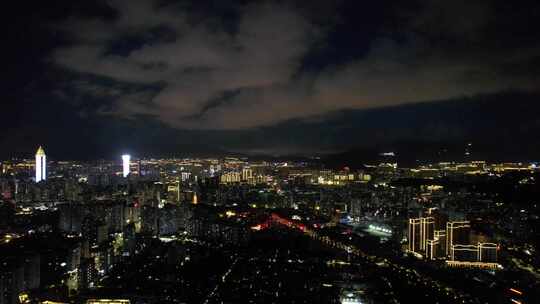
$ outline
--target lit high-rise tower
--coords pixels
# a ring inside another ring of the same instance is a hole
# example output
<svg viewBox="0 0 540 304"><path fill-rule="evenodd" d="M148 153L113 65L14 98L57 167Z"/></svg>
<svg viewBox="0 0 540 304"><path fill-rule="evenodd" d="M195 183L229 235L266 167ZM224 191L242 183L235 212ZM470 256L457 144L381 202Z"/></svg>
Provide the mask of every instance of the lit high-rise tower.
<svg viewBox="0 0 540 304"><path fill-rule="evenodd" d="M130 172L130 155L128 154L124 154L123 156L122 154L123 170L123 177L127 177Z"/></svg>
<svg viewBox="0 0 540 304"><path fill-rule="evenodd" d="M43 180L46 180L47 175L46 174L46 156L44 150L40 145L35 156L35 168L36 172L35 179L36 182L39 182Z"/></svg>
<svg viewBox="0 0 540 304"><path fill-rule="evenodd" d="M452 246L457 245L469 245L470 231L471 226L469 221L456 221L452 222L447 222L446 235L446 249L447 255L451 255Z"/></svg>

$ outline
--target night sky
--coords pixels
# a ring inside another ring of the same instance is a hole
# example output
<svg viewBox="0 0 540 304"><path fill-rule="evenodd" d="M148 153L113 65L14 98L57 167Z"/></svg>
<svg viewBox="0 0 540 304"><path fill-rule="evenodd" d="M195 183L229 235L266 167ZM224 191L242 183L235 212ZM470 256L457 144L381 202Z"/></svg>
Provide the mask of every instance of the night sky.
<svg viewBox="0 0 540 304"><path fill-rule="evenodd" d="M3 7L7 31L3 41L2 93L0 127L0 158L19 156L31 157L39 144L43 145L51 159L86 159L114 156L124 151L143 156L221 155L225 153L284 155L304 155L340 152L361 149L397 149L409 153L433 147L453 146L471 142L480 155L488 150L495 157L521 159L533 158L540 153L540 4L536 1L465 1L383 1L304 1L161 1L121 0L99 1L19 1Z"/></svg>

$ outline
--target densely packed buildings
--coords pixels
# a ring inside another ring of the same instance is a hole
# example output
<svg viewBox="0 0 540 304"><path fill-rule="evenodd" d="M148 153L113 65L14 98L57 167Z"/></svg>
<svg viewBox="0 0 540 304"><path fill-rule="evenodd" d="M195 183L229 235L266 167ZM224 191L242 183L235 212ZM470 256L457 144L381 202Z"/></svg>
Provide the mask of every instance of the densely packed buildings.
<svg viewBox="0 0 540 304"><path fill-rule="evenodd" d="M403 168L394 163L367 164L361 168L327 168L321 161L252 161L246 158L186 159L139 159L125 155L113 161L100 160L91 162L47 160L41 146L35 161L17 159L2 161L0 167L0 304L25 302L25 298L46 301L95 300L112 276L136 275L123 268L142 259L152 259L156 264L166 257L169 267L181 267L206 259L208 250L220 250L237 259L251 250L254 238L275 225L288 226L351 254L362 251L380 267L405 267L414 267L419 263L442 269L486 269L490 271L523 271L539 276L538 243L532 241L539 228L533 224L540 214L534 195L540 171L533 163L490 164L483 162L422 164L412 168ZM166 280L180 280L186 297L204 294L206 286L189 289L190 283L171 272ZM142 296L134 291L121 296L134 299ZM359 292L353 290L340 297L348 300ZM372 244L380 244L360 250L361 244ZM521 289L532 288L523 281ZM160 276L148 274L145 278L152 279ZM161 247L159 253L148 255Z"/></svg>

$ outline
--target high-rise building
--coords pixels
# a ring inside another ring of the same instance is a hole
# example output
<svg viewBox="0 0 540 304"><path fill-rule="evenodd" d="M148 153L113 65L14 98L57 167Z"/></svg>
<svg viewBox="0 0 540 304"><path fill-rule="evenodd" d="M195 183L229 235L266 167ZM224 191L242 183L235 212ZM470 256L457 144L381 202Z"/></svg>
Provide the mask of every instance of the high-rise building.
<svg viewBox="0 0 540 304"><path fill-rule="evenodd" d="M427 258L432 260L436 259L439 255L438 249L440 248L439 243L440 245L440 241L438 239L435 239L431 240L427 240L427 250L426 254Z"/></svg>
<svg viewBox="0 0 540 304"><path fill-rule="evenodd" d="M450 250L450 261L469 262L474 262L478 261L479 250L478 249L478 245L470 245L452 244Z"/></svg>
<svg viewBox="0 0 540 304"><path fill-rule="evenodd" d="M454 244L450 249L449 259L453 262L461 262L478 263L475 265L480 265L481 263L485 263L490 264L497 263L497 255L498 245L493 243L479 243L476 245L470 245Z"/></svg>
<svg viewBox="0 0 540 304"><path fill-rule="evenodd" d="M448 215L444 213L443 213L437 208L428 208L426 212L426 217L432 217L434 220L435 229L438 230L443 230L446 228L446 224L448 221Z"/></svg>
<svg viewBox="0 0 540 304"><path fill-rule="evenodd" d="M421 249L420 243L421 241L421 222L420 218L412 218L414 219L409 219L408 230L408 250L414 252L419 252Z"/></svg>
<svg viewBox="0 0 540 304"><path fill-rule="evenodd" d="M130 158L131 158L129 154L125 154L123 155L122 156L122 163L123 173L123 177L127 177L129 175L130 171Z"/></svg>
<svg viewBox="0 0 540 304"><path fill-rule="evenodd" d="M44 150L40 145L35 156L35 181L38 182L43 181L41 180L46 180L47 175L46 174L46 167L47 165L46 160L46 156Z"/></svg>
<svg viewBox="0 0 540 304"><path fill-rule="evenodd" d="M220 178L220 182L224 184L235 183L237 183L241 181L241 176L240 172L237 172L233 171L231 172L223 173Z"/></svg>
<svg viewBox="0 0 540 304"><path fill-rule="evenodd" d="M434 223L434 219L431 217L421 217L417 218L409 219L409 230L408 228L409 236L409 250L418 253L424 254L428 249L428 240L433 240L435 228Z"/></svg>
<svg viewBox="0 0 540 304"><path fill-rule="evenodd" d="M446 234L445 230L435 230L434 232L433 239L431 239L427 240L427 246L426 253L428 258L432 260L435 259L441 258L446 256Z"/></svg>
<svg viewBox="0 0 540 304"><path fill-rule="evenodd" d="M83 290L87 289L92 288L97 281L98 276L98 272L97 272L94 258L84 258L86 259L81 259L80 264L78 271L78 282L79 284L78 289L83 289Z"/></svg>
<svg viewBox="0 0 540 304"><path fill-rule="evenodd" d="M448 222L446 229L446 251L447 255L451 255L451 250L453 245L469 245L470 227L470 221L456 221L454 222Z"/></svg>
<svg viewBox="0 0 540 304"><path fill-rule="evenodd" d="M251 168L245 167L242 171L242 180L245 181L250 181L253 177L253 170Z"/></svg>
<svg viewBox="0 0 540 304"><path fill-rule="evenodd" d="M428 240L432 240L434 238L435 222L433 217L424 217L426 218L421 218L421 237L420 246L423 251L427 251L427 242Z"/></svg>
<svg viewBox="0 0 540 304"><path fill-rule="evenodd" d="M494 263L498 262L497 261L497 257L498 245L493 243L478 243L478 258L479 262Z"/></svg>

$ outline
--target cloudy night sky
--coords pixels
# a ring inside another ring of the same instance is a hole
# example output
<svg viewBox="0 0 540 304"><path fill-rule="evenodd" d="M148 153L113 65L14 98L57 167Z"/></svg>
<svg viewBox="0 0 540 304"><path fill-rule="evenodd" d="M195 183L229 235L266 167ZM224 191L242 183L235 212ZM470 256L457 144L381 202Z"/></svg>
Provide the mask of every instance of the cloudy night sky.
<svg viewBox="0 0 540 304"><path fill-rule="evenodd" d="M305 155L333 153L365 148L421 150L425 147L458 145L470 142L479 150L502 151L516 158L530 158L540 151L540 5L535 1L434 1L367 1L349 0L327 1L155 1L145 0L75 1L20 1L4 11L8 32L4 40L3 90L0 141L0 157L32 156L38 145L44 145L51 159L111 157L125 151L141 156L219 155L225 153L284 155Z"/></svg>

